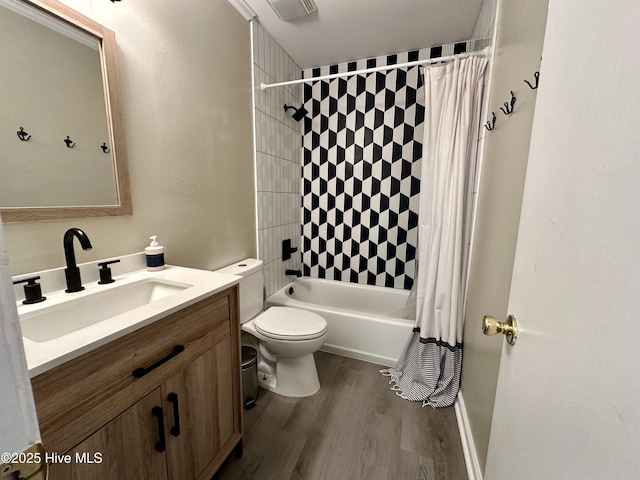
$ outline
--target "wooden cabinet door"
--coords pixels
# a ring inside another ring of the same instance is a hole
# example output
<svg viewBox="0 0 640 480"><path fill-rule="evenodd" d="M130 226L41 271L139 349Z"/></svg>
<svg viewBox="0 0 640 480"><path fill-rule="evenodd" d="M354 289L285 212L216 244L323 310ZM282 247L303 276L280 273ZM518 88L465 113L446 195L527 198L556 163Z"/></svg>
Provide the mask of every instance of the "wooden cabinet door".
<svg viewBox="0 0 640 480"><path fill-rule="evenodd" d="M157 442L162 441L161 431L163 427L160 423L163 419L161 389L157 388L66 454L72 457L70 463L52 463L50 469L49 480L110 480L117 479L162 480L167 479L166 453L157 451Z"/></svg>
<svg viewBox="0 0 640 480"><path fill-rule="evenodd" d="M165 407L165 422L167 426L168 459L169 479L175 480L211 478L214 458L234 432L233 375L231 356L231 335L226 335L209 350L190 364L181 372L170 378L162 387L163 399ZM179 424L179 431L175 428Z"/></svg>

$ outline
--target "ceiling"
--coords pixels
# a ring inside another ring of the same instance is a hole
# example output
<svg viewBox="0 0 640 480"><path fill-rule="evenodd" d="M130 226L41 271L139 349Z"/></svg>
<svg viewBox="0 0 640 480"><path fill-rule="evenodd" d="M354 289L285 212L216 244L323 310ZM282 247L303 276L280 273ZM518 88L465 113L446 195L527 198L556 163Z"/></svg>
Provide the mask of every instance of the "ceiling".
<svg viewBox="0 0 640 480"><path fill-rule="evenodd" d="M452 43L471 39L475 25L483 0L314 0L318 10L307 16L286 22L279 18L266 0L244 0L257 15L259 21L302 69L373 57L437 45Z"/></svg>

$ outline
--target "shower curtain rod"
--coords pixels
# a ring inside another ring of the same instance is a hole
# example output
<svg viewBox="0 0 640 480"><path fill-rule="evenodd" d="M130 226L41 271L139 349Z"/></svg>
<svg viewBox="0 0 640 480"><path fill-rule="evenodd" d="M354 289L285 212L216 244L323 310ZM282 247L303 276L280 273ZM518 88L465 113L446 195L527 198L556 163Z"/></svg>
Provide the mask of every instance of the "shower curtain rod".
<svg viewBox="0 0 640 480"><path fill-rule="evenodd" d="M482 50L473 52L469 52L452 55L444 57L437 57L424 60L413 61L404 63L364 69L356 71L350 71L303 79L269 84L261 83L259 89L264 90L275 87L304 83L357 75L400 68L409 67L419 65L426 65L449 61L454 59L465 58L472 56L489 56L489 46Z"/></svg>

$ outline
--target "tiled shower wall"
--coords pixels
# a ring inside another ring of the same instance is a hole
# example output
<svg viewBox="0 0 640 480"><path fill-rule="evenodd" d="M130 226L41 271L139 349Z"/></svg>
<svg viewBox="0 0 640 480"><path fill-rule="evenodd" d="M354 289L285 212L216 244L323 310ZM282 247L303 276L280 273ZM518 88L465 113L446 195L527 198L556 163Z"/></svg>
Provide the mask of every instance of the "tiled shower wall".
<svg viewBox="0 0 640 480"><path fill-rule="evenodd" d="M265 286L268 296L295 278L284 274L286 269L301 270L300 241L300 219L301 197L300 165L301 151L301 124L291 118L292 110L284 111L284 104L300 107L301 103L301 90L299 85L260 90L260 85L300 78L300 69L288 55L257 21L252 20L254 71L257 197L258 221L258 256L264 263ZM289 261L282 261L282 243L283 239L292 239L292 246L299 249Z"/></svg>
<svg viewBox="0 0 640 480"><path fill-rule="evenodd" d="M409 289L413 285L416 251L424 111L422 81L417 66L310 83L304 85L304 104L311 116L305 120L303 143L303 265L304 275L389 287ZM450 55L484 48L489 41L478 40L428 48L381 57L304 70L305 78Z"/></svg>

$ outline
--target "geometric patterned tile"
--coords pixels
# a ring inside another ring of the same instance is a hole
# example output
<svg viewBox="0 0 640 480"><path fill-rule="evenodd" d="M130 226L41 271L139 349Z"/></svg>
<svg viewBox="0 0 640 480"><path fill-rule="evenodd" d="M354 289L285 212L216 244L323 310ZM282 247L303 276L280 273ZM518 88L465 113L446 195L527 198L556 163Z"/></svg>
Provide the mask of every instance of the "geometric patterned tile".
<svg viewBox="0 0 640 480"><path fill-rule="evenodd" d="M304 125L303 145L302 238L302 256L304 275L399 288L410 289L413 283L417 241L417 227L424 114L422 82L417 66L312 83L303 87L304 105L310 114ZM352 64L305 70L305 77L382 65L386 62L400 63L400 59L417 58L418 50L396 56L358 61Z"/></svg>

